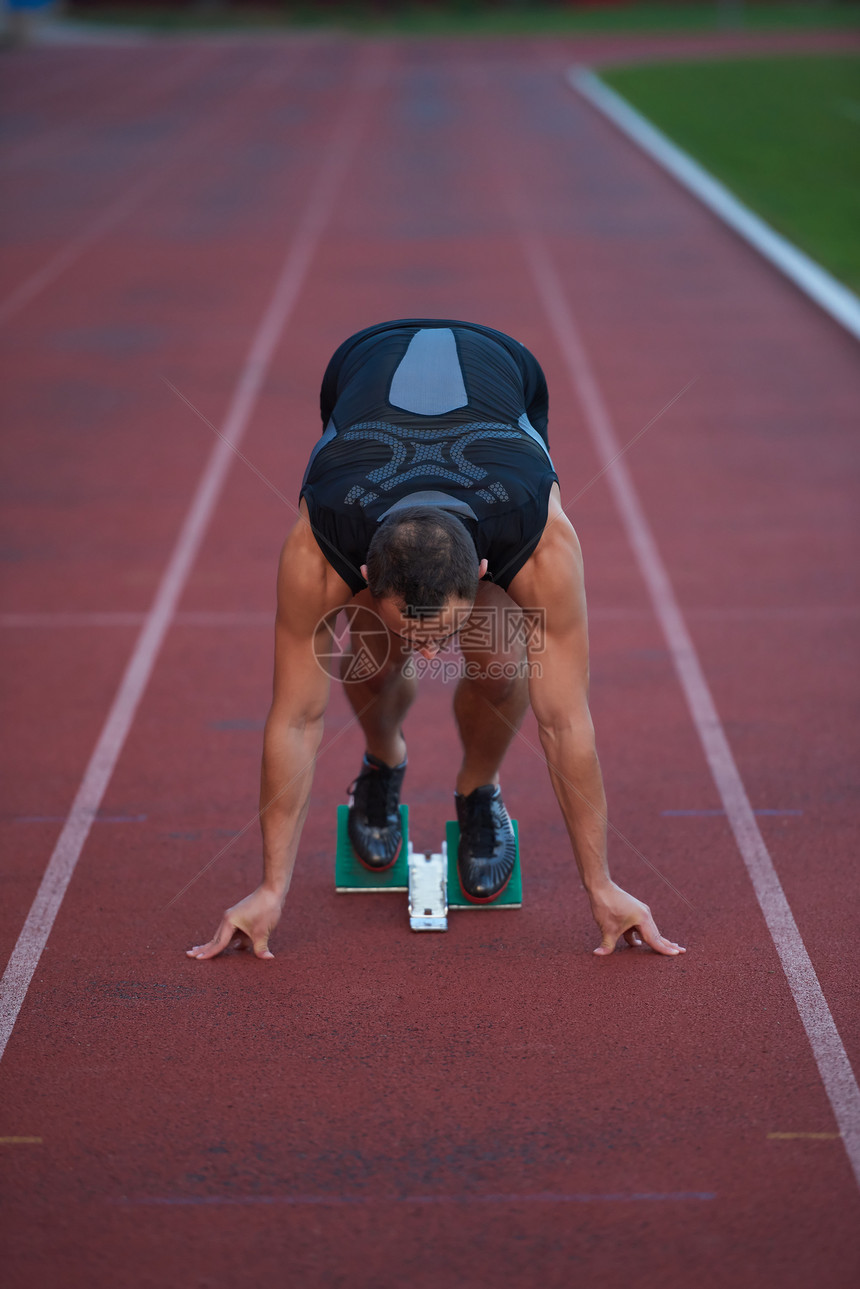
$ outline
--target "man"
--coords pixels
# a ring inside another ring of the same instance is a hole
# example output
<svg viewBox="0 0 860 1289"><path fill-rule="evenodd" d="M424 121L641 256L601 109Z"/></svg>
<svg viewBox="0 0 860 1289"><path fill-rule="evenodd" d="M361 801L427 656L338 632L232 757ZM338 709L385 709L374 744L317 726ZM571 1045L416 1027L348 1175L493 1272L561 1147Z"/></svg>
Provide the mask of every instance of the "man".
<svg viewBox="0 0 860 1289"><path fill-rule="evenodd" d="M192 958L211 958L230 945L252 948L258 957L272 958L267 942L281 915L307 810L330 680L320 661L330 650L334 615L349 605L354 653L343 658L344 687L367 742L363 764L353 789L348 831L362 864L381 871L395 862L401 843L397 805L407 760L402 724L415 692L415 655L431 662L457 632L465 665L454 695L454 713L464 752L455 787L461 842L457 858L459 880L468 899L485 903L499 896L511 876L515 854L513 834L498 782L501 762L530 702L535 714L550 776L601 939L596 954L612 954L620 937L671 956L685 951L660 935L647 907L611 882L606 859L606 805L588 703L588 646L580 543L562 508L547 439L548 390L538 362L520 343L490 328L462 322L414 319L379 324L350 337L335 353L322 380L321 405L324 433L311 454L301 491L299 520L287 538L280 559L273 700L264 735L261 799L264 871L258 890L227 911L212 941L187 951Z"/></svg>

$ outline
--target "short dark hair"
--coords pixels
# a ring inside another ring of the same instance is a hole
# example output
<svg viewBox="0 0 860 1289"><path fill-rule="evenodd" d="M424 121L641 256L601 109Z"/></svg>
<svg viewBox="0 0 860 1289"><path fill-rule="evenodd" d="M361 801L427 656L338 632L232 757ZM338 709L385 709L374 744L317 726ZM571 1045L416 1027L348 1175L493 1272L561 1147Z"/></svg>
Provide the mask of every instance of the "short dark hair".
<svg viewBox="0 0 860 1289"><path fill-rule="evenodd" d="M479 580L479 563L474 543L465 525L452 514L437 508L416 506L397 511L382 522L373 536L367 555L368 583L373 596L378 599L391 598L399 602L408 616L428 616L441 610L452 597L474 602Z"/></svg>

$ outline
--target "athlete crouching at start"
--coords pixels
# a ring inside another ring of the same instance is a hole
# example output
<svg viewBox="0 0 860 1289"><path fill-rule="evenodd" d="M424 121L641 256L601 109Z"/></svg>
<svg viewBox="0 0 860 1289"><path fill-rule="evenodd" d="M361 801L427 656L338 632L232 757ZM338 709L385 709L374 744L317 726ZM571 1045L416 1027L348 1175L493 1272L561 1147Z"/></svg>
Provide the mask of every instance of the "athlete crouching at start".
<svg viewBox="0 0 860 1289"><path fill-rule="evenodd" d="M260 814L263 840L263 879L257 890L226 912L213 939L188 951L193 958L211 958L233 944L270 959L269 938L281 915L307 810L329 692L334 618L345 607L352 625L352 648L340 657L340 673L367 746L349 811L349 837L364 866L384 871L396 861L402 841L398 806L407 760L402 724L416 691L415 654L430 661L457 634L464 665L454 695L454 714L463 750L455 797L461 838L456 864L463 892L472 902L489 903L505 889L515 865L515 838L499 785L499 767L530 702L549 772L601 940L595 954L612 954L620 937L670 956L685 950L660 935L648 908L611 881L606 858L606 804L588 705L588 648L582 560L578 539L561 505L547 438L548 390L539 364L522 344L491 328L461 322L415 319L379 324L353 336L337 349L324 375L320 400L324 432L311 454L301 491L298 521L286 540L279 565L273 700L264 735Z"/></svg>

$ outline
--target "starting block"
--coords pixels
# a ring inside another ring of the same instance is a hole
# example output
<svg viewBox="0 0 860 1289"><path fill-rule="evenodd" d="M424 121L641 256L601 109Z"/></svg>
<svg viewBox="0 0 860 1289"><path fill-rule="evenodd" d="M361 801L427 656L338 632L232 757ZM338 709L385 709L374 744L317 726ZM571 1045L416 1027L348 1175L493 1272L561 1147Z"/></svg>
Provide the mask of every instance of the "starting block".
<svg viewBox="0 0 860 1289"><path fill-rule="evenodd" d="M386 871L374 872L364 867L353 851L347 832L348 806L340 805L337 812L337 833L335 885L338 894L394 892L408 893L409 928L416 931L446 931L448 910L458 909L477 910L522 908L522 884L517 820L512 820L517 849L513 873L505 890L493 901L483 904L470 902L460 888L456 859L459 840L459 827L457 821L448 821L440 852L428 854L415 851L409 836L409 814L407 805L401 803L400 812L403 841L396 863Z"/></svg>
<svg viewBox="0 0 860 1289"><path fill-rule="evenodd" d="M335 883L337 893L377 893L385 891L404 892L408 891L408 856L410 848L409 835L409 813L407 804L399 806L403 841L397 860L391 868L381 872L374 872L366 868L355 855L348 834L347 826L349 806L341 804L337 809L337 837Z"/></svg>

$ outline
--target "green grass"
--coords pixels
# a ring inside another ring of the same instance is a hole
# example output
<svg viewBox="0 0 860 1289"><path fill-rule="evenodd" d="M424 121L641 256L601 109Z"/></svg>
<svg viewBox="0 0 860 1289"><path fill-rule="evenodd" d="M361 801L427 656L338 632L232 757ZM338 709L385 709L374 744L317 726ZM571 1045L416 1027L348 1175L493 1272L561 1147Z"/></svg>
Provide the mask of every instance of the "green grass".
<svg viewBox="0 0 860 1289"><path fill-rule="evenodd" d="M839 55L696 62L615 68L602 72L602 78L774 227L853 289L860 292L860 56Z"/></svg>
<svg viewBox="0 0 860 1289"><path fill-rule="evenodd" d="M359 0L320 4L286 0L262 6L217 4L147 6L87 4L85 0L72 0L67 9L69 16L100 23L130 25L156 31L245 29L278 26L299 28L330 26L361 32L386 32L417 35L492 35L715 30L731 26L756 29L860 26L860 6L856 0L808 0L804 3L763 3L759 0L693 0L672 4L636 3L570 4L538 0L404 0L396 4Z"/></svg>

